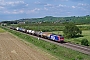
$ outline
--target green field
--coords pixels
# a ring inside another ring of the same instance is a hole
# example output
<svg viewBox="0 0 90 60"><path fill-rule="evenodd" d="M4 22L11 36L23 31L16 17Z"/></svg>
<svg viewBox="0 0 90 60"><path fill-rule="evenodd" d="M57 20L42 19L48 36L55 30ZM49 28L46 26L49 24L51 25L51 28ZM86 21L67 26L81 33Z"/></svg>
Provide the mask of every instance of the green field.
<svg viewBox="0 0 90 60"><path fill-rule="evenodd" d="M78 29L85 30L90 30L90 24L85 24L83 25L76 25L80 28Z"/></svg>
<svg viewBox="0 0 90 60"><path fill-rule="evenodd" d="M5 31L5 29L4 31L1 27L0 29L0 33L6 32Z"/></svg>
<svg viewBox="0 0 90 60"><path fill-rule="evenodd" d="M41 26L35 25L37 26L18 26L26 29L28 29L38 31L48 32L53 31L62 31L64 27L65 26Z"/></svg>
<svg viewBox="0 0 90 60"><path fill-rule="evenodd" d="M28 35L20 33L20 32L13 31L8 29L4 28L6 30L17 36L22 39L28 42L33 44L44 51L45 51L56 57L57 57L58 60L90 60L90 55L88 55L81 53L77 51L72 50L64 47L59 46L55 44L50 43L42 40L41 39L39 40L36 38L34 38Z"/></svg>

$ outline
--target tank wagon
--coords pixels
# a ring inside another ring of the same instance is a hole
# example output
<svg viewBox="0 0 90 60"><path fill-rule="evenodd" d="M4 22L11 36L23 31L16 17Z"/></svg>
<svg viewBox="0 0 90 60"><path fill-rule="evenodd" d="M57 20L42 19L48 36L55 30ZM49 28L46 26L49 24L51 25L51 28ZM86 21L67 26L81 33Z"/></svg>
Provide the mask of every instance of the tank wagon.
<svg viewBox="0 0 90 60"><path fill-rule="evenodd" d="M34 35L35 33L35 31L33 29L31 32L31 35Z"/></svg>
<svg viewBox="0 0 90 60"><path fill-rule="evenodd" d="M31 34L32 30L27 30L27 32L25 33Z"/></svg>
<svg viewBox="0 0 90 60"><path fill-rule="evenodd" d="M37 36L39 36L40 32L41 31L35 31L34 35Z"/></svg>

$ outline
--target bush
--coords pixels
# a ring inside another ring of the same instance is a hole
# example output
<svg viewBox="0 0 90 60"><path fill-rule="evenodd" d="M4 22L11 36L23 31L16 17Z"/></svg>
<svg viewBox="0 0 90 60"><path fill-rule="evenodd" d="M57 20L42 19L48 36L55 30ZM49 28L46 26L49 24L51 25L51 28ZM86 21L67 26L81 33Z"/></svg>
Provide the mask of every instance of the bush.
<svg viewBox="0 0 90 60"><path fill-rule="evenodd" d="M82 39L81 44L82 45L88 46L89 43L87 39Z"/></svg>

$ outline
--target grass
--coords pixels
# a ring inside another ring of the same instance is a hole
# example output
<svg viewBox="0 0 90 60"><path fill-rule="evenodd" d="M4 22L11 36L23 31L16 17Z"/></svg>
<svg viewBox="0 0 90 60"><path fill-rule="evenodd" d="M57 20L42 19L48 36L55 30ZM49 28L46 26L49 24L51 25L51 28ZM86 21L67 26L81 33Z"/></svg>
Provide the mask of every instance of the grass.
<svg viewBox="0 0 90 60"><path fill-rule="evenodd" d="M90 60L90 55L88 55L81 53L77 51L72 50L64 47L59 46L55 44L50 43L42 40L38 40L37 38L34 38L28 35L20 33L20 32L13 31L5 28L4 29L19 37L20 38L21 38L26 41L33 44L43 50L46 51L52 55L58 58L58 60Z"/></svg>
<svg viewBox="0 0 90 60"><path fill-rule="evenodd" d="M84 30L86 31L82 31L82 35L85 37L80 37L77 39L82 39L86 38L89 42L90 45L90 30Z"/></svg>
<svg viewBox="0 0 90 60"><path fill-rule="evenodd" d="M0 29L0 33L6 32L5 31L5 29L4 31L1 27Z"/></svg>

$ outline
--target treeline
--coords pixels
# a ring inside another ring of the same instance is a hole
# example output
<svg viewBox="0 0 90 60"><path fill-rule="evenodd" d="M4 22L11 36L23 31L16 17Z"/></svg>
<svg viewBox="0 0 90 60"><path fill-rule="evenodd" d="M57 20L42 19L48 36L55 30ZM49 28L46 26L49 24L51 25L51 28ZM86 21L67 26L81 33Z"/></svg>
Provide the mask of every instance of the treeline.
<svg viewBox="0 0 90 60"><path fill-rule="evenodd" d="M17 24L17 21L3 21L0 23L6 23L7 25L12 24Z"/></svg>

